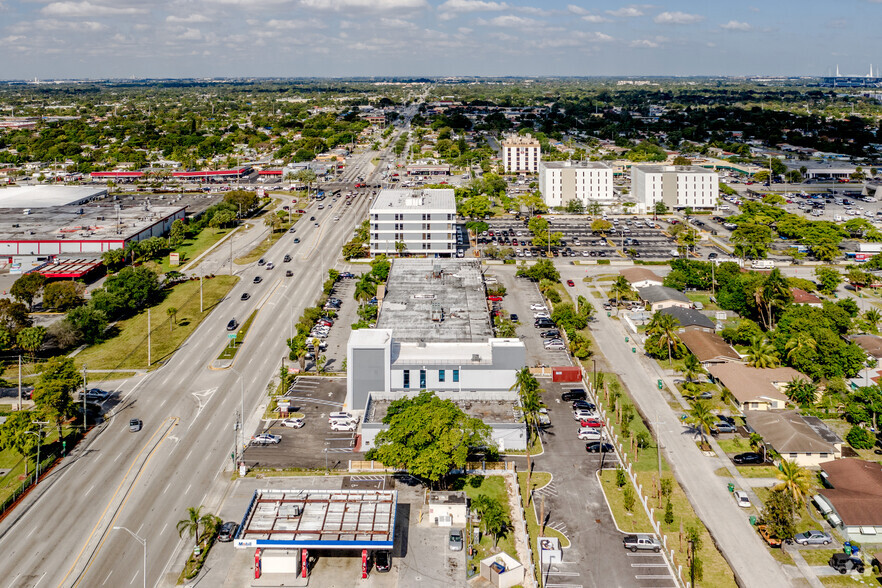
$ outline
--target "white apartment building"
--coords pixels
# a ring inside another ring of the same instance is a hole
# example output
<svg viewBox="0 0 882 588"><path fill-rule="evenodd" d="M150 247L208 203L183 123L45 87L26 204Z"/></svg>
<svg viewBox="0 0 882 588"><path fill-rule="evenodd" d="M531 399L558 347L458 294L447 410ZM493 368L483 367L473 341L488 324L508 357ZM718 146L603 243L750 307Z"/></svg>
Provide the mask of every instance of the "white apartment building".
<svg viewBox="0 0 882 588"><path fill-rule="evenodd" d="M682 209L688 207L695 209L711 209L716 206L719 196L719 175L715 171L697 166L650 165L636 165L631 167L632 193L641 212L651 212L657 202L662 201L671 209Z"/></svg>
<svg viewBox="0 0 882 588"><path fill-rule="evenodd" d="M600 162L578 161L553 161L539 163L539 188L546 205L550 207L565 207L570 201L579 200L586 206L592 201L605 202L612 201L614 195L613 186L613 172L609 166Z"/></svg>
<svg viewBox="0 0 882 588"><path fill-rule="evenodd" d="M426 189L422 190L388 189L380 192L370 208L370 255L386 254L391 255L397 254L396 243L403 243L407 252L414 255L439 256L448 257L455 253L455 220L456 210L454 189Z"/></svg>
<svg viewBox="0 0 882 588"><path fill-rule="evenodd" d="M524 135L511 134L506 136L501 143L504 169L505 173L526 173L535 174L539 172L540 152L540 142L528 133Z"/></svg>

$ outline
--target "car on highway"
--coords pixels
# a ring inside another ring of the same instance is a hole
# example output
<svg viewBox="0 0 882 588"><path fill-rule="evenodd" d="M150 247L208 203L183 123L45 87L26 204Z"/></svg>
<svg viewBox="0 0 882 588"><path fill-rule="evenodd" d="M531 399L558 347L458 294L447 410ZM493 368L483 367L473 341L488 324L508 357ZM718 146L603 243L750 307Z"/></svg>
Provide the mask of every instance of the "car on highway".
<svg viewBox="0 0 882 588"><path fill-rule="evenodd" d="M298 244L300 243L300 239L299 238L295 238L293 241L294 244Z"/></svg>
<svg viewBox="0 0 882 588"><path fill-rule="evenodd" d="M279 444L281 440L281 436L272 434L265 433L254 436L251 440L251 445L268 445Z"/></svg>
<svg viewBox="0 0 882 588"><path fill-rule="evenodd" d="M292 227L289 231L289 233L295 233L296 231L296 229Z"/></svg>
<svg viewBox="0 0 882 588"><path fill-rule="evenodd" d="M266 262L264 258L260 258L257 263L258 263L258 266L263 266L267 263Z"/></svg>
<svg viewBox="0 0 882 588"><path fill-rule="evenodd" d="M828 533L817 530L810 530L805 532L795 535L793 539L797 544L804 545L812 545L821 544L826 545L830 544L833 540L832 536Z"/></svg>
<svg viewBox="0 0 882 588"><path fill-rule="evenodd" d="M286 254L283 258L283 262L290 262L292 258L291 257L289 254Z"/></svg>
<svg viewBox="0 0 882 588"><path fill-rule="evenodd" d="M239 526L238 524L234 522L230 521L223 523L218 532L217 539L220 542L231 542L235 536Z"/></svg>
<svg viewBox="0 0 882 588"><path fill-rule="evenodd" d="M232 319L228 322L227 327L226 326L227 331L231 331L235 330L238 326L238 323L234 317L233 319Z"/></svg>
<svg viewBox="0 0 882 588"><path fill-rule="evenodd" d="M604 453L613 452L614 448L612 444L606 442L596 441L586 443L586 451L590 453Z"/></svg>
<svg viewBox="0 0 882 588"><path fill-rule="evenodd" d="M452 529L449 531L448 542L448 546L450 551L461 551L463 548L463 535L462 530L456 529Z"/></svg>
<svg viewBox="0 0 882 588"><path fill-rule="evenodd" d="M735 491L733 494L734 499L736 500L736 504L740 507L744 508L748 508L752 505L746 492L740 491Z"/></svg>
<svg viewBox="0 0 882 588"><path fill-rule="evenodd" d="M252 282L254 283L252 284L258 284L262 282L262 278L259 276L255 276Z"/></svg>
<svg viewBox="0 0 882 588"><path fill-rule="evenodd" d="M764 459L759 453L751 452L745 452L747 453L736 454L732 459L734 463L739 465L750 464L760 464L764 463Z"/></svg>
<svg viewBox="0 0 882 588"><path fill-rule="evenodd" d="M302 428L305 424L305 420L302 418L289 418L282 420L280 424L283 426L291 428Z"/></svg>
<svg viewBox="0 0 882 588"><path fill-rule="evenodd" d="M286 277L292 277L293 275L293 271L289 270L287 270L285 274Z"/></svg>
<svg viewBox="0 0 882 588"><path fill-rule="evenodd" d="M143 422L139 418L134 418L129 420L129 432L137 432L141 430L143 426Z"/></svg>
<svg viewBox="0 0 882 588"><path fill-rule="evenodd" d="M250 299L250 294L246 292L242 294L240 298L241 301L245 301L249 299Z"/></svg>
<svg viewBox="0 0 882 588"><path fill-rule="evenodd" d="M274 263L270 262L268 262L265 267L266 270L270 270L274 269Z"/></svg>
<svg viewBox="0 0 882 588"><path fill-rule="evenodd" d="M316 221L315 216L311 216L309 220L311 221L315 221L315 219Z"/></svg>

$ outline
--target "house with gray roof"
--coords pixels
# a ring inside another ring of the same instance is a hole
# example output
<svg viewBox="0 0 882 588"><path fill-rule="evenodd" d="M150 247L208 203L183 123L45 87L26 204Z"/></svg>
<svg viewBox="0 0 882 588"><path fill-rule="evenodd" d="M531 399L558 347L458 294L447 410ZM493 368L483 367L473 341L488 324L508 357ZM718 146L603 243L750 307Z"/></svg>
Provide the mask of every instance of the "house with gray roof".
<svg viewBox="0 0 882 588"><path fill-rule="evenodd" d="M654 312L665 308L676 307L688 308L692 306L692 302L680 291L668 287L660 286L649 286L637 289L640 299L646 304L650 306L650 309Z"/></svg>

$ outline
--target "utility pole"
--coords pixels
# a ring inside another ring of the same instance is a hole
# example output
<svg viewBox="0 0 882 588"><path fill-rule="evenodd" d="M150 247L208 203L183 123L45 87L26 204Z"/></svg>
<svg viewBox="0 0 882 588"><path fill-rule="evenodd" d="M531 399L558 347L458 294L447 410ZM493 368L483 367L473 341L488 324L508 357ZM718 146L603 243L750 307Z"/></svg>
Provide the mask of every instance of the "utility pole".
<svg viewBox="0 0 882 588"><path fill-rule="evenodd" d="M18 360L18 410L22 410L22 367L21 356L19 353Z"/></svg>
<svg viewBox="0 0 882 588"><path fill-rule="evenodd" d="M229 241L230 239L230 276L234 275L233 274L233 245L232 247L233 236L231 235Z"/></svg>
<svg viewBox="0 0 882 588"><path fill-rule="evenodd" d="M151 321L151 316L150 307L147 310L147 364L148 370L152 363L151 358L151 327L150 329Z"/></svg>
<svg viewBox="0 0 882 588"><path fill-rule="evenodd" d="M87 369L86 365L83 365L83 417L84 437L87 430L87 418L86 395L86 387L87 383L86 379L87 375Z"/></svg>
<svg viewBox="0 0 882 588"><path fill-rule="evenodd" d="M201 271L200 274L200 314L203 313L203 276Z"/></svg>
<svg viewBox="0 0 882 588"><path fill-rule="evenodd" d="M655 428L657 448L658 468L658 474L659 486L660 488L662 478L661 455L661 447L659 421L659 417L656 413L656 424Z"/></svg>

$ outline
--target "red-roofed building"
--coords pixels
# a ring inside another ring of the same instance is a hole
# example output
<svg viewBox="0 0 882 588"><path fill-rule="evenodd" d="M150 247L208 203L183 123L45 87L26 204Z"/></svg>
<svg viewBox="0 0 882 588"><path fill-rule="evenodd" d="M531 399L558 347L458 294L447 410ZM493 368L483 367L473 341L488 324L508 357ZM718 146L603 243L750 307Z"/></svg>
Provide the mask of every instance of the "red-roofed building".
<svg viewBox="0 0 882 588"><path fill-rule="evenodd" d="M136 180L144 177L144 172L134 171L115 171L111 172L92 172L90 176L92 180Z"/></svg>
<svg viewBox="0 0 882 588"><path fill-rule="evenodd" d="M821 299L813 294L796 287L790 289L793 296L793 304L806 305L813 307L821 308L823 304Z"/></svg>
<svg viewBox="0 0 882 588"><path fill-rule="evenodd" d="M171 177L178 179L200 179L200 178L225 181L230 179L245 178L255 173L252 167L247 166L233 169L211 170L171 172Z"/></svg>

